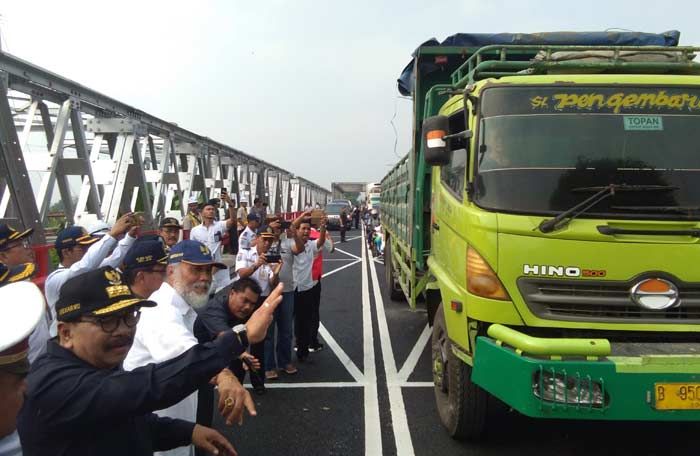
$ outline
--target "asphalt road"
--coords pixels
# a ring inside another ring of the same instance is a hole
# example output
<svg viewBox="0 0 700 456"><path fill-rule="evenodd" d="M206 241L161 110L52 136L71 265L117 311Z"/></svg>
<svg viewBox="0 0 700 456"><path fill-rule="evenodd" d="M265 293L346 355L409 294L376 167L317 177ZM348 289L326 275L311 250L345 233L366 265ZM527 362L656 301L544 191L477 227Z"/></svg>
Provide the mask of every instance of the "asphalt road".
<svg viewBox="0 0 700 456"><path fill-rule="evenodd" d="M310 355L311 362L299 366L299 373L292 376L282 374L279 380L269 382L266 396L254 396L259 416L246 418L243 426L228 428L215 416L215 426L230 438L241 456L262 455L367 455L427 456L432 455L646 455L697 455L700 424L646 423L624 423L534 420L524 417L495 401L490 407L489 428L485 440L477 444L452 440L442 429L435 407L430 370L429 333L425 311L411 311L405 303L392 302L385 291L383 263L363 252L359 229L348 233L348 243L336 244L336 253L325 255L321 310L322 330L325 350Z"/></svg>

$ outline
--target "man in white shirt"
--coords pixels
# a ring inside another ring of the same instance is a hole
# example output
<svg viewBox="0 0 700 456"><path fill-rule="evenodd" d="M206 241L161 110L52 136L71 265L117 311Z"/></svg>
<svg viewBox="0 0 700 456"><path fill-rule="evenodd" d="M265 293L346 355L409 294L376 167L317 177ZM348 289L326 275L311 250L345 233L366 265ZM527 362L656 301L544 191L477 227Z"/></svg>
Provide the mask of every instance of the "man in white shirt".
<svg viewBox="0 0 700 456"><path fill-rule="evenodd" d="M281 258L268 262L267 254L274 240L274 233L270 226L259 228L254 248L240 251L237 256L236 267L237 278L252 278L260 286L261 291L256 308L263 303L279 280L279 273L282 266ZM264 341L250 346L250 352L264 367ZM262 375L251 376L251 382L256 393L265 394L264 379Z"/></svg>
<svg viewBox="0 0 700 456"><path fill-rule="evenodd" d="M156 307L143 309L132 346L124 362L124 369L129 370L152 363L160 363L177 357L198 343L193 331L194 324L197 316L195 310L203 307L207 303L212 280L212 267L225 267L214 260L210 251L203 243L191 240L183 240L171 249L167 269L167 279L157 291L150 296L150 300L158 303ZM231 404L244 404L250 413L255 413L255 407L249 393L242 386L230 370L225 369L212 380L219 387L220 405L229 400ZM183 419L192 422L196 421L197 403L197 393L195 392L174 406L155 412L161 416ZM162 456L192 456L194 452L193 446L188 446L154 454Z"/></svg>
<svg viewBox="0 0 700 456"><path fill-rule="evenodd" d="M51 316L50 337L56 337L57 331L55 305L58 300L61 286L69 279L90 270L105 266L118 267L122 259L135 241L136 220L133 213L127 213L118 219L109 232L100 238L90 236L83 227L73 226L65 229L58 233L55 243L55 247L60 261L57 269L46 278L44 289ZM126 234L122 240L117 241L117 237Z"/></svg>
<svg viewBox="0 0 700 456"><path fill-rule="evenodd" d="M257 214L251 213L247 215L247 225L241 234L239 238L239 250L246 250L250 249L254 247L253 242L256 237L256 230L260 227L261 221Z"/></svg>
<svg viewBox="0 0 700 456"><path fill-rule="evenodd" d="M201 210L202 223L191 230L189 239L198 241L207 246L211 253L213 258L221 267L216 269L213 275L213 291L217 291L223 288L229 284L231 279L228 267L221 262L223 251L222 241L229 230L237 224L236 220L235 209L228 193L222 192L221 197L228 205L228 209L229 217L224 221L216 221L216 215L217 207L210 201L204 204Z"/></svg>
<svg viewBox="0 0 700 456"><path fill-rule="evenodd" d="M321 219L318 239L314 241L309 239L311 226L309 221L305 219L299 226L295 235L301 238L304 244L304 250L296 255L293 267L293 273L296 289L294 306L295 330L297 346L297 358L299 362L305 362L308 356L311 334L312 313L314 302L314 287L317 281L312 278L312 267L314 259L326 244L326 228L327 218L325 214ZM328 248L333 248L330 244Z"/></svg>

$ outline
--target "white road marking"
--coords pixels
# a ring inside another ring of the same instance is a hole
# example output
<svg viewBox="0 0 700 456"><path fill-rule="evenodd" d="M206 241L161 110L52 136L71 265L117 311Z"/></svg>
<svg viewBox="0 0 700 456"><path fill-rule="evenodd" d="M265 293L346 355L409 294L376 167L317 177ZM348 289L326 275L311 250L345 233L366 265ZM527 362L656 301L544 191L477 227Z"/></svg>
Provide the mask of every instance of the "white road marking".
<svg viewBox="0 0 700 456"><path fill-rule="evenodd" d="M324 264L325 262L334 261L346 261L344 262L353 261L357 261L356 259L352 258L337 258L339 259L333 258L331 259L325 258L323 260Z"/></svg>
<svg viewBox="0 0 700 456"><path fill-rule="evenodd" d="M366 250L364 246L364 230L363 232L363 243L361 263L362 273L362 299L363 333L364 371L365 385L364 392L365 456L377 456L383 454L381 425L379 412L378 391L374 347L374 341L368 279L366 267Z"/></svg>
<svg viewBox="0 0 700 456"><path fill-rule="evenodd" d="M333 274L349 267L353 266L362 262L362 261L363 260L359 259L350 263L335 269L327 272L322 275L322 278L325 278Z"/></svg>
<svg viewBox="0 0 700 456"><path fill-rule="evenodd" d="M352 258L359 260L361 259L359 256L355 255L341 249L336 247L335 250L336 251L344 254Z"/></svg>
<svg viewBox="0 0 700 456"><path fill-rule="evenodd" d="M326 343L357 383L364 383L364 376L360 370L339 345L323 325L324 324L320 324L319 329L319 333Z"/></svg>
<svg viewBox="0 0 700 456"><path fill-rule="evenodd" d="M435 386L433 382L404 382L399 384L398 385L398 386L403 387L427 387L431 388Z"/></svg>
<svg viewBox="0 0 700 456"><path fill-rule="evenodd" d="M406 360L403 366L398 373L397 380L401 382L406 382L414 370L427 343L431 336L431 331L429 326L427 323L424 329Z"/></svg>
<svg viewBox="0 0 700 456"><path fill-rule="evenodd" d="M368 261L372 279L378 323L380 342L387 383L393 431L397 454L403 456L411 456L415 454L411 439L403 397L397 376L397 369L390 338L387 318L384 309L384 305L377 278L376 268L373 261ZM363 259L367 250L367 246L363 244Z"/></svg>
<svg viewBox="0 0 700 456"><path fill-rule="evenodd" d="M286 383L282 382L278 383L274 383L274 380L265 380L265 388L281 389L306 388L348 388L365 387L364 383L348 382L319 382L297 383ZM243 385L247 388L253 388L249 382Z"/></svg>

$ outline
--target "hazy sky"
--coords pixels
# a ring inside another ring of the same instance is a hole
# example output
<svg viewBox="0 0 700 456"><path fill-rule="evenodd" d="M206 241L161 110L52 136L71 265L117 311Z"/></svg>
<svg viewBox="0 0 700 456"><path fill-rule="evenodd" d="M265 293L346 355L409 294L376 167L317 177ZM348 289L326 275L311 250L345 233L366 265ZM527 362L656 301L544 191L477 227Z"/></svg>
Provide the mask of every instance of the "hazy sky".
<svg viewBox="0 0 700 456"><path fill-rule="evenodd" d="M700 45L700 28L692 11L698 11L695 1L596 1L582 2L521 0L353 1L267 0L262 2L222 1L133 1L105 2L64 0L0 2L3 48L11 53L152 114L276 164L329 188L332 181L378 181L408 148L411 134L411 101L398 98L395 81L416 46L430 37L441 39L458 32L537 32L561 30L601 30L619 28L651 32L680 29L682 44ZM394 154L395 135L390 123L394 115L399 140ZM665 4L674 11L660 9Z"/></svg>

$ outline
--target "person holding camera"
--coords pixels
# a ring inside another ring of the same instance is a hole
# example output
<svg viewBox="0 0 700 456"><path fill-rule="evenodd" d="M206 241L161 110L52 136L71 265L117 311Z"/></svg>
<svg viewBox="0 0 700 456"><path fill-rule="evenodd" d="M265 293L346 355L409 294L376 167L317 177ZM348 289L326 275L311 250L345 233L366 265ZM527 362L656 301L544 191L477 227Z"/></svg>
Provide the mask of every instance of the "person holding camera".
<svg viewBox="0 0 700 456"><path fill-rule="evenodd" d="M279 281L279 274L283 264L280 254L273 255L268 253L275 239L273 228L269 226L263 226L257 231L255 246L247 250L242 250L238 253L235 267L237 275L236 280L240 278L252 278L260 287L261 291L256 308L262 304ZM264 341L250 345L250 353L255 359L251 362L264 367ZM256 393L261 395L265 393L264 376L259 374L251 376L251 382Z"/></svg>

